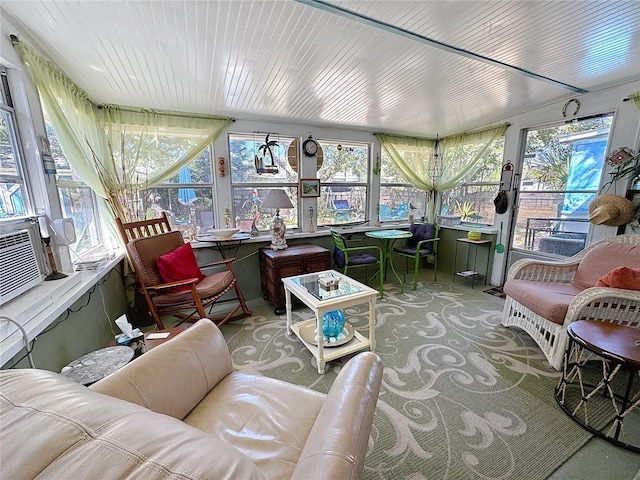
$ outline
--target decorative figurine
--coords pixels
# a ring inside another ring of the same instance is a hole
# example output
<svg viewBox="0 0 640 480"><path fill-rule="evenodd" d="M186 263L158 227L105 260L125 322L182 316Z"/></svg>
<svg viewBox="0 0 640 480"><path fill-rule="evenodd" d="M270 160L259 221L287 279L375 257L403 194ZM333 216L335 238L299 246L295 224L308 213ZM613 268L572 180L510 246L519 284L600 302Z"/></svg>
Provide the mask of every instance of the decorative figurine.
<svg viewBox="0 0 640 480"><path fill-rule="evenodd" d="M250 235L253 237L259 236L260 234L259 230L257 227L258 214L256 211L256 214L255 214L252 222Z"/></svg>
<svg viewBox="0 0 640 480"><path fill-rule="evenodd" d="M313 233L314 232L316 231L314 223L314 211L313 206L310 206L309 209L310 222L309 225L309 232Z"/></svg>

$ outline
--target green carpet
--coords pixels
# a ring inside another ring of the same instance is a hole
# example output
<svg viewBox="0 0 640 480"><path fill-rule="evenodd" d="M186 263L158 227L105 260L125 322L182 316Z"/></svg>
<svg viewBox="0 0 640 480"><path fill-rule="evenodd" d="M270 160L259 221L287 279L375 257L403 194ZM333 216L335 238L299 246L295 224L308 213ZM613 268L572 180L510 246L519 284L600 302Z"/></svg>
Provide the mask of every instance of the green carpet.
<svg viewBox="0 0 640 480"><path fill-rule="evenodd" d="M544 479L584 444L592 436L568 418L555 403L553 392L560 375L547 365L540 351L527 335L516 329L507 329L499 325L504 301L482 292L462 291L452 284L427 283L414 292L409 290L400 295L397 285L385 285L385 298L377 302L376 351L383 359L385 370L363 475L367 479ZM270 304L254 309L254 317L222 327L231 351L235 367L327 392L346 358L331 362L325 375L318 375L314 359L299 340L286 334L285 317L276 317ZM360 332L369 330L364 306L346 309L347 320ZM300 309L293 312L298 319L308 318L310 310Z"/></svg>

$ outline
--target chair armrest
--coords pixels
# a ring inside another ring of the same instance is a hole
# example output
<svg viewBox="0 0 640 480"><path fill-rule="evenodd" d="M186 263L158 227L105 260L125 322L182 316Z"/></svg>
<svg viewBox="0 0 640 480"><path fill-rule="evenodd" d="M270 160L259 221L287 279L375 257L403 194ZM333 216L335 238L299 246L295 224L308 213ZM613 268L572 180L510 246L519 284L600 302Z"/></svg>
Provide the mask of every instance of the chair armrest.
<svg viewBox="0 0 640 480"><path fill-rule="evenodd" d="M156 412L166 414L182 420L222 379L232 372L232 362L224 337L216 325L210 319L201 319L192 326L172 339L145 353L116 372L90 386L92 390L144 406Z"/></svg>
<svg viewBox="0 0 640 480"><path fill-rule="evenodd" d="M577 259L569 261L543 261L532 259L520 259L511 266L508 273L507 280L512 279L518 279L542 282L549 282L570 283L577 269L581 259Z"/></svg>
<svg viewBox="0 0 640 480"><path fill-rule="evenodd" d="M569 323L579 320L587 320L602 321L629 326L635 328L640 328L640 291L622 289L606 287L590 287L577 294L570 304L564 322L565 326Z"/></svg>
<svg viewBox="0 0 640 480"><path fill-rule="evenodd" d="M435 238L427 239L419 241L417 244L416 249L419 250L421 249L423 244L431 242L434 243L434 247L435 245L435 243L441 239L438 237Z"/></svg>
<svg viewBox="0 0 640 480"><path fill-rule="evenodd" d="M383 366L379 356L371 351L354 356L340 372L333 384L309 434L291 478L300 480L315 479L348 479L361 478L371 429L382 378Z"/></svg>
<svg viewBox="0 0 640 480"><path fill-rule="evenodd" d="M236 258L225 258L227 259L223 259L205 264L201 265L199 265L199 268L207 268L220 266L225 265L225 266L229 265L236 260L234 259Z"/></svg>
<svg viewBox="0 0 640 480"><path fill-rule="evenodd" d="M194 284L199 280L196 278L188 278L190 279L181 280L168 283L161 284L150 286L145 286L148 291L160 290L186 285L190 285Z"/></svg>

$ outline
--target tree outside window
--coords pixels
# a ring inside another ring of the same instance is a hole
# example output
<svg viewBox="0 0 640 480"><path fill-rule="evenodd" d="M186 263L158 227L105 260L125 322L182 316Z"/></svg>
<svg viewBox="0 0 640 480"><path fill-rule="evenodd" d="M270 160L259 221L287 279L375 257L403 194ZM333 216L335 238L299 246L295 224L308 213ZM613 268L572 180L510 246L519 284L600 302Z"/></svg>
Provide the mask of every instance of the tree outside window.
<svg viewBox="0 0 640 480"><path fill-rule="evenodd" d="M365 221L367 213L370 148L369 144L355 142L341 143L336 141L321 140L317 141L322 149L324 158L323 163L317 173L321 183L320 195L318 199L317 210L318 225L336 225Z"/></svg>

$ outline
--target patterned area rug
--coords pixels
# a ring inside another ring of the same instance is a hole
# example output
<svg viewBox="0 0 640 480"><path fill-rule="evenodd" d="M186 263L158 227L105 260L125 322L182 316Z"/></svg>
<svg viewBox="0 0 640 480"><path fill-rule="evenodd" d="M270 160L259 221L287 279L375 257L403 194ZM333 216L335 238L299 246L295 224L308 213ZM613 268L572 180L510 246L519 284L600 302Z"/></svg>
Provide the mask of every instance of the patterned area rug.
<svg viewBox="0 0 640 480"><path fill-rule="evenodd" d="M516 329L507 329L499 325L503 303L499 298L475 292L462 291L450 284L430 283L400 294L396 285L385 285L385 298L377 302L376 351L383 359L385 370L365 466L365 479L544 479L583 445L591 435L568 418L555 403L553 392L560 374L549 367L540 351L527 335ZM348 357L329 363L326 375L318 375L314 359L299 340L286 334L285 317L276 317L270 305L254 309L254 317L222 327L236 367L309 387L326 393ZM347 321L364 334L369 334L365 306L346 309ZM293 312L297 320L309 318L310 310L300 309Z"/></svg>

